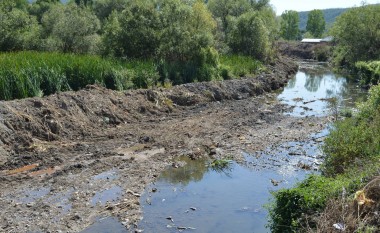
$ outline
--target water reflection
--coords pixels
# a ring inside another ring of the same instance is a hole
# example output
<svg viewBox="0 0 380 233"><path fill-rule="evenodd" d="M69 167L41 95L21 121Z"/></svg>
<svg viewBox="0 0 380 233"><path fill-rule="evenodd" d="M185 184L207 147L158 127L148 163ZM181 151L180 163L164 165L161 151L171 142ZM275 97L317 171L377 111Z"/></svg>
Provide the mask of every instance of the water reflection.
<svg viewBox="0 0 380 233"><path fill-rule="evenodd" d="M176 232L183 227L189 229L195 228L197 232L256 232L261 233L270 231L265 228L267 221L267 210L263 207L271 196L269 191L292 186L299 179L313 171L300 169L298 165L301 160L303 164L312 165L316 158L318 148L316 142L309 142L312 144L304 143L285 144L277 148L270 148L259 155L244 154L246 158L246 164L238 164L232 161L225 172L206 165L211 161L186 159L187 163L183 168L175 168L171 167L162 174L157 182L147 187L147 192L140 198L143 204L144 218L138 226L146 232ZM294 156L290 154L291 149L304 151L302 156ZM278 182L278 186L274 186L272 181ZM152 193L148 190L158 190Z"/></svg>
<svg viewBox="0 0 380 233"><path fill-rule="evenodd" d="M347 80L347 78L335 74L329 70L329 68L324 65L312 63L304 63L300 65L300 70L288 83L288 84L278 98L284 102L294 107L292 111L288 114L295 116L310 116L312 115L319 116L329 115L328 103L326 100L332 98L337 98L339 107L354 107L356 101L359 101L365 98L366 91L361 89L351 82Z"/></svg>
<svg viewBox="0 0 380 233"><path fill-rule="evenodd" d="M190 158L186 157L182 157L180 160L181 162L185 162L186 164L187 165L179 168L174 168L172 167L164 171L161 175L161 180L172 184L179 184L186 185L190 183L191 182L197 182L201 180L206 172L208 171L208 167L206 166L207 162L207 160L203 159L198 160L198 162L192 162Z"/></svg>

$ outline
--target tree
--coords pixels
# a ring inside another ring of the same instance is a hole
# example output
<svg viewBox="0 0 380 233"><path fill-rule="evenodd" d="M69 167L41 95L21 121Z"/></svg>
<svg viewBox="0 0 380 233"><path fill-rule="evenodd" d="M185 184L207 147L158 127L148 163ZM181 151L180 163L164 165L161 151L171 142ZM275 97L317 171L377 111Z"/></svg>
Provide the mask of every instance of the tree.
<svg viewBox="0 0 380 233"><path fill-rule="evenodd" d="M280 28L281 35L284 39L289 40L295 40L298 38L299 32L299 16L298 12L290 10L291 11L285 11L281 16L282 21L281 22L281 30Z"/></svg>
<svg viewBox="0 0 380 233"><path fill-rule="evenodd" d="M37 0L37 1L32 3L29 8L28 10L30 15L36 16L39 23L41 23L43 15L53 6L60 3L60 0Z"/></svg>
<svg viewBox="0 0 380 233"><path fill-rule="evenodd" d="M120 13L114 13L106 25L103 39L106 43L106 50L107 50L117 56L136 58L153 58L159 45L160 23L159 12L157 11L155 2L151 0L131 0L125 10Z"/></svg>
<svg viewBox="0 0 380 233"><path fill-rule="evenodd" d="M337 65L353 65L357 61L380 60L380 5L369 5L356 8L352 8L343 14L338 18L331 31L337 44L336 48L334 50L334 60Z"/></svg>
<svg viewBox="0 0 380 233"><path fill-rule="evenodd" d="M229 27L228 26L229 17L238 17L243 14L250 10L252 6L247 0L209 0L208 3L208 7L215 18L220 18L223 24L224 31L225 30Z"/></svg>
<svg viewBox="0 0 380 233"><path fill-rule="evenodd" d="M52 8L43 16L42 21L45 35L49 35L46 39L46 50L56 50L64 52L85 53L95 53L100 39L97 33L100 28L100 23L97 18L89 9L80 7L75 4L70 4L66 5L57 5Z"/></svg>
<svg viewBox="0 0 380 233"><path fill-rule="evenodd" d="M128 1L126 0L98 0L93 3L93 10L97 17L103 22L110 16L113 11L115 11L120 12L126 8Z"/></svg>
<svg viewBox="0 0 380 233"><path fill-rule="evenodd" d="M39 44L40 32L40 28L35 18L28 15L28 13L24 10L19 9L15 3L4 5L2 5L6 2L1 2L0 15L0 51L11 51L27 49L37 49Z"/></svg>
<svg viewBox="0 0 380 233"><path fill-rule="evenodd" d="M161 67L161 73L175 83L184 83L196 80L201 81L210 81L215 75L218 64L216 51L212 48L214 40L213 31L215 28L216 24L206 6L202 0L198 0L191 5L186 4L181 0L162 0L160 3L160 15L162 26L161 30L160 43L158 50L158 58L166 62L165 67Z"/></svg>
<svg viewBox="0 0 380 233"><path fill-rule="evenodd" d="M228 43L234 53L248 55L260 60L267 60L270 50L269 32L265 26L264 22L261 18L258 12L247 12L239 17L236 22L234 26L229 33Z"/></svg>
<svg viewBox="0 0 380 233"><path fill-rule="evenodd" d="M308 17L306 29L308 31L315 37L321 37L325 29L325 20L323 14L324 13L320 10L313 10L309 13Z"/></svg>

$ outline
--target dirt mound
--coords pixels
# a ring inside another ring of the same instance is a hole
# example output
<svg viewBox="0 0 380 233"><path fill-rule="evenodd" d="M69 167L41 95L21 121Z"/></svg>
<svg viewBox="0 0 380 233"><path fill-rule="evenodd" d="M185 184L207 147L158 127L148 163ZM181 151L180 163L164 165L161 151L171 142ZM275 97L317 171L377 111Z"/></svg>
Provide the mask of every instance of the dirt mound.
<svg viewBox="0 0 380 233"><path fill-rule="evenodd" d="M275 66L269 68L273 73L260 75L255 78L246 78L223 81L185 84L168 89L138 90L123 92L112 91L98 86L89 86L83 90L76 92L65 92L42 98L29 98L29 99L0 102L0 147L2 156L0 158L0 169L36 162L28 156L27 160L13 155L36 151L41 143L52 142L83 140L90 138L102 138L110 130L121 125L126 125L143 121L148 117L153 117L157 118L179 110L183 106L192 106L209 102L236 99L244 99L277 89L285 84L290 76L296 72L297 66L293 63L285 60L278 61Z"/></svg>
<svg viewBox="0 0 380 233"><path fill-rule="evenodd" d="M320 46L319 44L303 43L299 42L295 42L279 41L281 42L277 42L277 47L280 53L286 56L297 59L307 59L305 60L311 59L315 59L315 51L314 53L316 47Z"/></svg>

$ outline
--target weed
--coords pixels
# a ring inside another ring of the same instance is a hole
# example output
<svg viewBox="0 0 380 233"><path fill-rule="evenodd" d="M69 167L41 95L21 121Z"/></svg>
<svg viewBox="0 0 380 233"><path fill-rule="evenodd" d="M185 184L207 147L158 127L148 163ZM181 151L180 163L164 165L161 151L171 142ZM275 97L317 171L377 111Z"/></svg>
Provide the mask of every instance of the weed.
<svg viewBox="0 0 380 233"><path fill-rule="evenodd" d="M235 55L225 55L220 57L221 68L220 69L220 74L223 79L232 79L232 78L248 76L256 74L262 71L263 71L264 67L260 61L256 60L251 57L247 56Z"/></svg>

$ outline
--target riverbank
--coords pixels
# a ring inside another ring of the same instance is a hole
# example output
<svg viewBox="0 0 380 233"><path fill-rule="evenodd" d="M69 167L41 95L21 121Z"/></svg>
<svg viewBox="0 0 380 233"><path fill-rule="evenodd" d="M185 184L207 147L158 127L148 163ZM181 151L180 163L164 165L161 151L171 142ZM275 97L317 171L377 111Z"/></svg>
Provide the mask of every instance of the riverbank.
<svg viewBox="0 0 380 233"><path fill-rule="evenodd" d="M380 132L380 115L379 110L380 86L376 85L370 89L368 100L358 105L356 112L349 114L345 114L345 118L334 122L330 133L326 138L322 147L325 156L321 174L311 176L289 189L284 189L274 193L274 202L270 209L271 220L270 227L273 232L334 232L338 231L349 232L379 232L379 223L378 212L380 204L379 189L379 164L380 142L378 136Z"/></svg>
<svg viewBox="0 0 380 233"><path fill-rule="evenodd" d="M128 227L133 227L141 218L139 197L146 185L155 180L158 175L177 156L183 155L193 158L208 156L219 158L232 155L236 161L243 161L244 157L239 153L240 149L253 153L264 149L271 145L283 142L300 140L324 127L322 118L312 117L301 119L281 114L289 107L278 102L270 92L283 86L296 69L296 65L285 59L268 68L273 73L260 75L255 78L245 78L220 82L188 84L167 89L141 90L126 92L117 92L94 86L78 92L66 92L47 97L1 102L1 173L2 192L0 201L2 206L1 221L2 230L9 232L43 231L66 231L77 232L85 228L101 216L115 216ZM97 179L98 175L113 169L119 170L117 177L106 179ZM107 189L119 194L116 200L109 203L97 203L113 197Z"/></svg>

